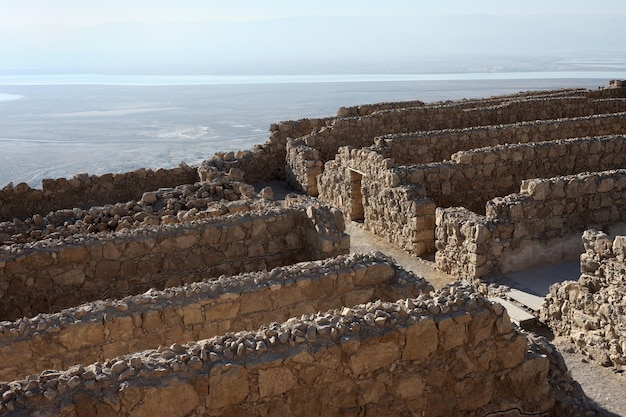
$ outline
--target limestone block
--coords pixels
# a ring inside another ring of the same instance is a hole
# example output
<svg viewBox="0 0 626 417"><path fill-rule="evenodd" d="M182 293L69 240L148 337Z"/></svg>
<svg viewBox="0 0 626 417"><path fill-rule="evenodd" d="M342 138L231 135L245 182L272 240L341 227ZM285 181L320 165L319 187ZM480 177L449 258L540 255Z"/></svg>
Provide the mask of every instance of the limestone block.
<svg viewBox="0 0 626 417"><path fill-rule="evenodd" d="M161 310L145 310L142 314L142 327L147 331L151 331L159 329L163 326L163 322L161 316Z"/></svg>
<svg viewBox="0 0 626 417"><path fill-rule="evenodd" d="M102 346L102 352L103 358L111 359L121 355L129 353L128 342L124 341L119 342L107 343Z"/></svg>
<svg viewBox="0 0 626 417"><path fill-rule="evenodd" d="M270 369L260 370L259 373L259 386L260 396L263 398L282 394L297 387L297 380L289 368L271 368Z"/></svg>
<svg viewBox="0 0 626 417"><path fill-rule="evenodd" d="M626 236L616 236L613 242L612 249L613 254L616 256L618 261L623 262L626 260Z"/></svg>
<svg viewBox="0 0 626 417"><path fill-rule="evenodd" d="M53 280L56 284L60 286L73 285L80 285L84 283L86 279L85 273L82 266L81 266L67 270L60 274L52 276ZM52 272L54 270L49 270Z"/></svg>
<svg viewBox="0 0 626 417"><path fill-rule="evenodd" d="M116 261L101 261L96 265L95 272L95 279L102 281L108 281L113 280L119 275L120 267L120 262Z"/></svg>
<svg viewBox="0 0 626 417"><path fill-rule="evenodd" d="M356 274L354 280L355 284L360 285L366 286L378 284L383 282L387 282L391 280L395 277L395 272L393 268L389 265L385 264L376 264L367 267L364 275L360 278L362 274Z"/></svg>
<svg viewBox="0 0 626 417"><path fill-rule="evenodd" d="M470 377L457 381L454 385L454 390L457 400L457 406L459 410L476 410L490 402L494 393L494 377L490 374L480 374L480 376L475 378Z"/></svg>
<svg viewBox="0 0 626 417"><path fill-rule="evenodd" d="M209 391L205 406L210 409L219 409L231 405L235 405L244 401L250 392L250 388L248 378L248 370L242 366L229 364L214 366L211 370L209 377Z"/></svg>
<svg viewBox="0 0 626 417"><path fill-rule="evenodd" d="M134 324L132 316L119 316L110 321L105 322L105 332L107 340L116 341L126 341L132 338L134 333Z"/></svg>
<svg viewBox="0 0 626 417"><path fill-rule="evenodd" d="M69 246L58 252L58 262L59 266L62 266L86 262L89 258L89 251L87 248L80 246Z"/></svg>
<svg viewBox="0 0 626 417"><path fill-rule="evenodd" d="M194 303L183 307L183 321L186 327L195 324L201 324L204 320L201 304Z"/></svg>
<svg viewBox="0 0 626 417"><path fill-rule="evenodd" d="M272 291L269 295L273 301L273 305L275 308L282 307L294 304L303 301L303 296L302 289L294 285L287 287L283 286L277 291Z"/></svg>
<svg viewBox="0 0 626 417"><path fill-rule="evenodd" d="M516 393L521 399L528 400L536 399L541 396L546 394L550 389L547 377L550 365L549 359L544 356L535 355L528 358L522 363L514 369L509 372L507 376L510 386L516 387Z"/></svg>
<svg viewBox="0 0 626 417"><path fill-rule="evenodd" d="M352 306L366 303L372 300L375 292L375 288L367 288L365 289L359 289L347 292L343 297L343 305L348 306Z"/></svg>
<svg viewBox="0 0 626 417"><path fill-rule="evenodd" d="M97 345L104 342L104 327L102 322L88 322L78 323L64 329L59 334L59 342L70 350L77 350L83 347Z"/></svg>
<svg viewBox="0 0 626 417"><path fill-rule="evenodd" d="M440 340L442 349L446 350L450 350L465 343L467 339L467 324L463 322L459 323L452 317L445 317L436 324L439 331Z"/></svg>
<svg viewBox="0 0 626 417"><path fill-rule="evenodd" d="M182 417L186 416L196 408L200 403L200 399L194 387L191 383L171 380L161 386L157 387L126 386L120 392L120 399L122 404L126 409L129 415L140 417L151 417L159 415L164 415L176 417Z"/></svg>
<svg viewBox="0 0 626 417"><path fill-rule="evenodd" d="M197 241L197 236L194 234L185 234L187 235L177 237L175 240L175 244L177 248L182 249L187 249L195 245Z"/></svg>
<svg viewBox="0 0 626 417"><path fill-rule="evenodd" d="M352 372L355 376L369 373L383 367L391 365L395 361L400 358L400 351L396 340L385 341L373 340L369 340L360 346L357 352L349 357L349 365Z"/></svg>
<svg viewBox="0 0 626 417"><path fill-rule="evenodd" d="M394 396L398 397L403 400L418 399L424 393L425 384L422 378L418 375L412 375L408 376L402 376L397 378L395 383L393 387L393 391Z"/></svg>
<svg viewBox="0 0 626 417"><path fill-rule="evenodd" d="M239 302L229 301L231 302L221 302L217 304L205 306L204 309L205 321L212 321L220 319L233 319L239 315Z"/></svg>
<svg viewBox="0 0 626 417"><path fill-rule="evenodd" d="M495 321L495 316L488 310L485 309L481 311L473 313L473 319L468 326L468 339L471 344L475 345L484 340L491 337L492 332Z"/></svg>
<svg viewBox="0 0 626 417"><path fill-rule="evenodd" d="M255 292L245 293L241 295L240 300L240 309L239 314L248 314L254 312L260 311L267 310L271 308L271 300L268 291L257 291Z"/></svg>
<svg viewBox="0 0 626 417"><path fill-rule="evenodd" d="M497 360L504 369L511 369L517 366L524 361L524 358L526 354L527 345L525 336L515 333L514 332L509 340L499 341L496 346L497 348L496 354L497 356Z"/></svg>
<svg viewBox="0 0 626 417"><path fill-rule="evenodd" d="M438 336L437 327L433 319L428 318L424 318L406 330L406 340L402 356L402 360L408 360L423 361L429 356L437 350L438 342Z"/></svg>
<svg viewBox="0 0 626 417"><path fill-rule="evenodd" d="M115 260L120 258L121 254L121 253L117 247L111 242L106 242L102 249L103 251L103 258L109 260Z"/></svg>

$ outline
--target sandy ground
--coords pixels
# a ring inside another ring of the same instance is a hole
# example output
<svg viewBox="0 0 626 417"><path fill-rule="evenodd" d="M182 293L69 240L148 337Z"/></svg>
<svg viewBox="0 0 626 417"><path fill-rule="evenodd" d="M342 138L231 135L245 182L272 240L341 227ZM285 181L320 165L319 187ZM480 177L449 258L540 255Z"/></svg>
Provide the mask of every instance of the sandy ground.
<svg viewBox="0 0 626 417"><path fill-rule="evenodd" d="M618 372L611 368L605 368L595 363L589 361L582 355L574 352L572 343L563 338L557 338L552 341L561 353L573 377L582 387L587 396L606 411L606 416L626 416L626 375ZM394 258L399 265L427 279L437 289L456 279L436 269L432 259L423 259L400 250L386 241L364 230L361 224L352 222L346 225L346 231L351 237L351 252L364 253L375 251L380 251Z"/></svg>
<svg viewBox="0 0 626 417"><path fill-rule="evenodd" d="M356 222L350 222L346 224L346 231L351 237L351 252L360 253L367 253L373 251L380 251L394 258L398 264L405 269L425 278L438 290L447 284L455 281L455 278L436 269L433 259L417 257L399 249L385 240L363 229L362 225Z"/></svg>

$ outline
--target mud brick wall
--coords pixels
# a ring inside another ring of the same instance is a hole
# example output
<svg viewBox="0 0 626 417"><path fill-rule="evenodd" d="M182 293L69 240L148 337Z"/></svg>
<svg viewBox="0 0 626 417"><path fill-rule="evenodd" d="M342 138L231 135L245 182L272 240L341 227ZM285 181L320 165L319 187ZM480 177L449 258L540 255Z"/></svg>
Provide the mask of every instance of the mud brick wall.
<svg viewBox="0 0 626 417"><path fill-rule="evenodd" d="M546 356L529 351L526 338L515 330L503 308L482 298L466 287L453 286L444 289L433 298L405 299L395 303L378 301L355 307L308 315L263 327L256 332L238 332L186 344L175 344L86 366L77 365L63 372L48 372L0 386L0 408L6 416L34 415L44 408L49 415L131 416L166 415L176 417L243 415L271 416L368 415L448 415L463 416L484 415L518 407L526 413L550 412L556 401L548 380L550 361Z"/></svg>
<svg viewBox="0 0 626 417"><path fill-rule="evenodd" d="M379 252L366 255L347 255L320 261L301 263L264 272L250 273L202 281L186 287L175 287L160 291L152 290L140 295L127 297L120 300L107 300L84 304L55 314L42 314L33 318L1 323L0 328L0 381L10 381L48 369L66 369L77 363L89 364L132 352L195 340L203 340L228 332L257 329L265 324L285 321L291 317L365 303L377 299L393 300L418 296L434 290L425 280L403 270Z"/></svg>
<svg viewBox="0 0 626 417"><path fill-rule="evenodd" d="M541 313L541 318L556 334L568 337L580 351L596 362L604 366L612 366L622 370L626 368L626 314L624 301L626 293L626 236L611 236L597 230L587 230L582 236L585 251L581 256L581 275L577 281L567 281L552 285Z"/></svg>
<svg viewBox="0 0 626 417"><path fill-rule="evenodd" d="M24 219L35 214L42 214L61 209L86 208L124 201L139 200L144 192L185 184L193 184L199 180L197 170L182 163L180 167L169 169L139 169L131 172L114 174L97 175L79 174L70 179L63 178L42 180L42 189L33 189L24 182L17 185L9 184L0 190L0 221L12 220L13 218Z"/></svg>
<svg viewBox="0 0 626 417"><path fill-rule="evenodd" d="M606 114L566 119L532 121L505 125L483 126L460 129L437 130L397 135L387 135L376 139L376 150L386 157L393 158L396 165L414 165L449 160L454 153L461 151L484 147L520 143L551 141L562 139L621 134L626 133L626 113Z"/></svg>
<svg viewBox="0 0 626 417"><path fill-rule="evenodd" d="M33 244L15 245L0 252L0 318L4 320L41 313L72 306L88 301L143 292L153 287L162 288L194 282L207 277L266 269L307 260L320 259L345 253L349 250L349 237L343 233L345 227L342 215L337 209L319 205L315 206L309 203L287 208L257 211L189 222L162 225L91 236L74 236L56 241L41 241Z"/></svg>

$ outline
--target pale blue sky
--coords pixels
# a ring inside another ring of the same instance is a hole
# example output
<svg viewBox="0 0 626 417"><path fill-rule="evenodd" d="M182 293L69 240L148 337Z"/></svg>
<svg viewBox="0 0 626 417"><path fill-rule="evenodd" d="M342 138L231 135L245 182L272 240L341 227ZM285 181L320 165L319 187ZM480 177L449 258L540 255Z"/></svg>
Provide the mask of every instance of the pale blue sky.
<svg viewBox="0 0 626 417"><path fill-rule="evenodd" d="M489 55L497 58L495 62L478 66L487 70L507 66L498 57L513 55L528 57L605 55L624 57L626 1L622 0L381 0L107 0L0 0L0 71L154 73L281 72L394 72L444 70L431 62L434 55L468 68L468 56L474 58Z"/></svg>
<svg viewBox="0 0 626 417"><path fill-rule="evenodd" d="M442 14L466 14L483 13L503 15L537 15L556 14L560 15L604 13L621 15L626 14L626 3L622 0L505 0L392 0L388 1L372 0L322 0L310 1L262 0L121 0L93 1L77 0L1 0L0 25L24 25L41 24L86 25L113 22L154 22L222 20L241 21L301 16L396 16Z"/></svg>

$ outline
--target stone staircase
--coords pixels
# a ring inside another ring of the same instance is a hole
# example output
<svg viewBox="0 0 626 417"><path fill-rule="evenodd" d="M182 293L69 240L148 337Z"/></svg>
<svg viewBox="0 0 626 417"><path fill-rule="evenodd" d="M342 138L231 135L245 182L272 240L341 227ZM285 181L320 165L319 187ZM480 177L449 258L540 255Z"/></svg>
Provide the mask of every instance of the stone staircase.
<svg viewBox="0 0 626 417"><path fill-rule="evenodd" d="M526 329L533 326L536 322L538 313L543 303L544 298L530 293L513 288L511 288L499 297L493 296L488 298L490 301L500 303L507 311L511 320L521 328Z"/></svg>
<svg viewBox="0 0 626 417"><path fill-rule="evenodd" d="M561 282L565 280L574 280L578 279L581 264L577 261L534 268L504 275L493 280L497 283L503 284L494 292L489 291L489 299L504 305L512 321L522 328L528 329L536 324L538 315L549 289L550 285L556 282ZM537 294L544 294L543 296Z"/></svg>

